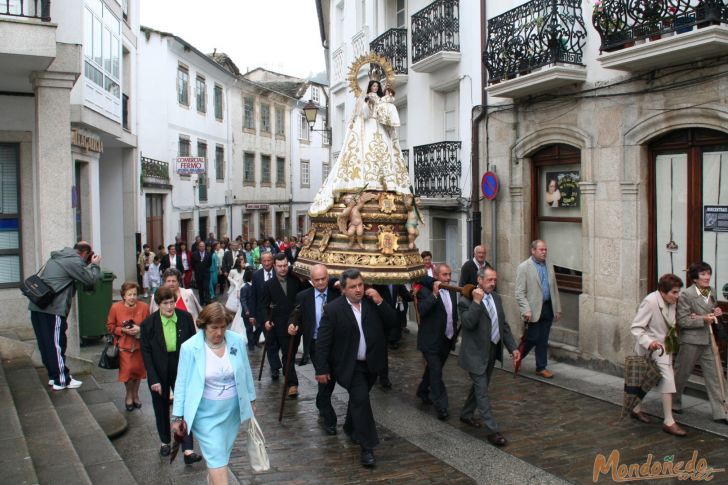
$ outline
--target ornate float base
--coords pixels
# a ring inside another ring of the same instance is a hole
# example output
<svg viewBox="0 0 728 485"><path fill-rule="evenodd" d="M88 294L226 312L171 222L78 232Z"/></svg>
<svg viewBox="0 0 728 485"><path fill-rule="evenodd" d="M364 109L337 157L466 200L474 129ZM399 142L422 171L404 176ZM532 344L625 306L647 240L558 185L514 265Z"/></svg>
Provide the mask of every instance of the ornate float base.
<svg viewBox="0 0 728 485"><path fill-rule="evenodd" d="M412 200L405 196L391 192L365 191L354 194L341 194L332 208L324 214L311 217L312 226L306 236L303 247L293 268L295 273L310 278L311 267L320 263L327 265L329 276L338 277L345 269L354 268L360 269L367 284L387 284L406 283L423 278L426 274L420 253L414 244L416 224L411 224Z"/></svg>

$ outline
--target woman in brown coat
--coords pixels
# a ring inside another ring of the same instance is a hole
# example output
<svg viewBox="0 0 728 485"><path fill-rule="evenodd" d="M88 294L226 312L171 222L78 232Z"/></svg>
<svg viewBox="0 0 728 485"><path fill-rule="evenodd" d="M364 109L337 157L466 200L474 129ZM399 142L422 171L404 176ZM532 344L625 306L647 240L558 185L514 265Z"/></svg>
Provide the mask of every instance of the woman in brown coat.
<svg viewBox="0 0 728 485"><path fill-rule="evenodd" d="M131 411L135 408L141 408L141 402L139 396L140 380L146 378L146 371L140 349L139 337L141 324L150 314L148 304L137 300L139 287L135 282L125 282L120 289L122 301L112 304L107 319L107 329L114 337L119 346L120 365L119 370L119 381L124 383L126 388L125 406L127 411Z"/></svg>

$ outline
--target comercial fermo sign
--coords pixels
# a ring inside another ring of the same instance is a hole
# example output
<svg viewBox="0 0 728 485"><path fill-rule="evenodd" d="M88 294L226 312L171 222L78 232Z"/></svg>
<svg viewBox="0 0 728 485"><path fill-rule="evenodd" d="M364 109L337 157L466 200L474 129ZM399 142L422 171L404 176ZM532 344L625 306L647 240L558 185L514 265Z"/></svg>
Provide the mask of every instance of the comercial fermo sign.
<svg viewBox="0 0 728 485"><path fill-rule="evenodd" d="M185 175L202 174L206 173L206 157L176 157L176 170L179 175Z"/></svg>
<svg viewBox="0 0 728 485"><path fill-rule="evenodd" d="M91 151L99 153L103 153L103 144L99 136L73 128L75 129L71 129L71 142L72 146L76 146L82 148L87 151Z"/></svg>

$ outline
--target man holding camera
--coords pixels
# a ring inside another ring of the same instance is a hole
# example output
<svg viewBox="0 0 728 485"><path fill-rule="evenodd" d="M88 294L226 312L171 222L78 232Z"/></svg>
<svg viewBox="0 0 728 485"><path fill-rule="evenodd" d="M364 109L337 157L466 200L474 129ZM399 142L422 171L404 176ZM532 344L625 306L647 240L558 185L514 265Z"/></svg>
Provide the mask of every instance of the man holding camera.
<svg viewBox="0 0 728 485"><path fill-rule="evenodd" d="M86 286L93 286L99 281L101 256L93 253L90 243L81 240L73 248L67 247L59 251L53 251L50 258L39 273L39 277L53 290L55 296L48 306L41 308L30 301L29 306L31 319L43 363L48 373L50 385L56 390L80 387L82 383L72 378L66 365L67 329L67 317L75 292L75 282L79 282Z"/></svg>

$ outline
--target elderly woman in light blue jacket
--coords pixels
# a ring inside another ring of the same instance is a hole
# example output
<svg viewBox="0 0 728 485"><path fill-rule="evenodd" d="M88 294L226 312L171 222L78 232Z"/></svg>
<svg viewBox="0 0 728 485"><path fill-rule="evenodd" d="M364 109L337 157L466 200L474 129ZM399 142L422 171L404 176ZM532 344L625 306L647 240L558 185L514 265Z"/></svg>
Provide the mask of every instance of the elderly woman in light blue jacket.
<svg viewBox="0 0 728 485"><path fill-rule="evenodd" d="M182 418L198 440L202 454L207 461L209 484L227 484L228 465L231 452L241 424L253 416L256 397L252 374L243 338L228 329L234 316L219 302L213 302L205 307L199 315L196 325L202 330L182 345L176 382L172 421L175 434L180 431Z"/></svg>

